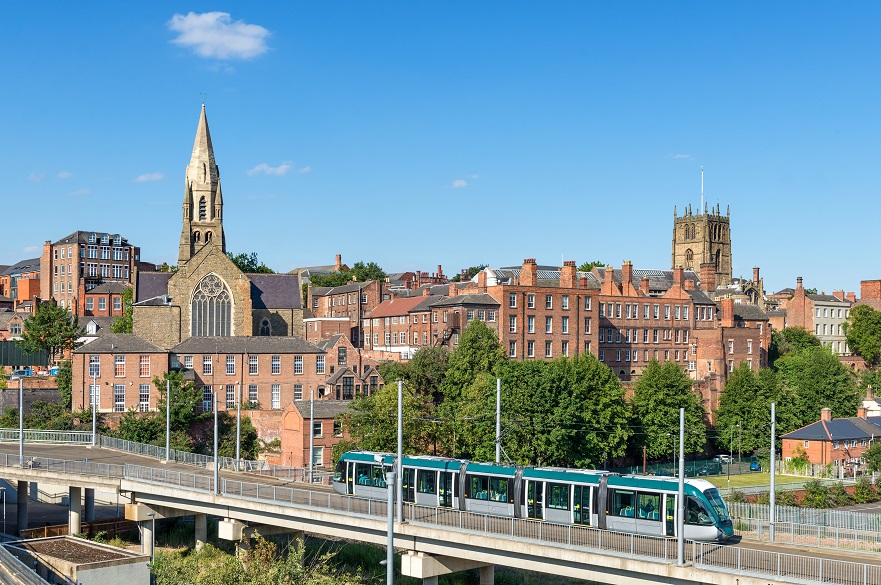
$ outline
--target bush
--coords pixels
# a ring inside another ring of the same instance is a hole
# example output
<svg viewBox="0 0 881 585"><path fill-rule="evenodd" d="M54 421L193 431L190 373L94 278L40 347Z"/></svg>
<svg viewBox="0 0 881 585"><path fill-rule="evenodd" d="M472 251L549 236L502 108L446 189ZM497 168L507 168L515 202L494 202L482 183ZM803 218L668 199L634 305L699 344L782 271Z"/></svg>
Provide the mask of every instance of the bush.
<svg viewBox="0 0 881 585"><path fill-rule="evenodd" d="M778 491L776 495L776 505L783 506L793 506L795 507L800 506L800 503L793 492L782 491Z"/></svg>
<svg viewBox="0 0 881 585"><path fill-rule="evenodd" d="M814 480L804 483L805 495L802 501L803 506L809 508L829 508L834 506L834 499L828 487L818 480Z"/></svg>
<svg viewBox="0 0 881 585"><path fill-rule="evenodd" d="M854 496L857 503L869 503L878 501L880 499L876 488L868 477L860 477L856 482Z"/></svg>
<svg viewBox="0 0 881 585"><path fill-rule="evenodd" d="M746 496L743 491L735 490L730 490L728 497L729 501L738 503L742 503L747 502Z"/></svg>

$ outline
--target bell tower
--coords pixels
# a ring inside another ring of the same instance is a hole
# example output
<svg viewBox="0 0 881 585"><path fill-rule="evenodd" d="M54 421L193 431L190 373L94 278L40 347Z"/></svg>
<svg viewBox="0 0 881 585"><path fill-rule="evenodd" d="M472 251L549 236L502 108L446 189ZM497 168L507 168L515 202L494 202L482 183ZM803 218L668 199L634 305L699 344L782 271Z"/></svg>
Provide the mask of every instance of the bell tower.
<svg viewBox="0 0 881 585"><path fill-rule="evenodd" d="M191 157L185 176L185 190L182 209L183 215L178 264L182 268L190 258L205 246L219 246L222 253L226 252L222 220L223 207L219 169L216 163L206 116L205 106L203 103Z"/></svg>
<svg viewBox="0 0 881 585"><path fill-rule="evenodd" d="M729 285L732 280L732 267L730 221L730 206L726 212L726 216L722 215L718 204L713 208L704 204L703 212L693 213L690 204L685 207L684 214L680 217L674 207L674 224L672 242L672 269L680 267L697 272L705 265L704 271L711 267L715 274L715 286Z"/></svg>

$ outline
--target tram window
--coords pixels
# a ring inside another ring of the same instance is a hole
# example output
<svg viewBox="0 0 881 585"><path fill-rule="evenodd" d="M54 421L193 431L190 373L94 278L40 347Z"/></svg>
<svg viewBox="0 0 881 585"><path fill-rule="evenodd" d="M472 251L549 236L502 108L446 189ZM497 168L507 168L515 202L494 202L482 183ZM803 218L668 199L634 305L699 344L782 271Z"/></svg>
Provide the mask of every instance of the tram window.
<svg viewBox="0 0 881 585"><path fill-rule="evenodd" d="M638 518L659 521L660 519L660 494L642 493L638 493Z"/></svg>
<svg viewBox="0 0 881 585"><path fill-rule="evenodd" d="M373 466L368 464L358 463L356 467L355 477L357 478L356 483L360 485L372 485L373 470Z"/></svg>
<svg viewBox="0 0 881 585"><path fill-rule="evenodd" d="M617 516L630 517L634 517L634 512L635 494L631 491L616 490L614 494L612 514Z"/></svg>
<svg viewBox="0 0 881 585"><path fill-rule="evenodd" d="M372 485L375 487L386 488L387 486L384 476L382 467L378 466L373 466L373 476Z"/></svg>
<svg viewBox="0 0 881 585"><path fill-rule="evenodd" d="M547 501L547 507L549 508L565 510L569 510L569 486L565 484L558 484L550 483L547 487L547 492L548 496Z"/></svg>
<svg viewBox="0 0 881 585"><path fill-rule="evenodd" d="M433 494L437 494L436 485L436 472L432 471L417 470L417 488L419 493Z"/></svg>
<svg viewBox="0 0 881 585"><path fill-rule="evenodd" d="M714 525L713 519L701 503L693 497L689 496L687 501L686 516L686 521L688 524L699 525Z"/></svg>
<svg viewBox="0 0 881 585"><path fill-rule="evenodd" d="M488 499L488 477L470 476L470 483L471 491L469 497L473 499Z"/></svg>
<svg viewBox="0 0 881 585"><path fill-rule="evenodd" d="M508 500L507 494L508 490L508 480L501 478L490 478L490 486L489 499L495 501L507 502Z"/></svg>

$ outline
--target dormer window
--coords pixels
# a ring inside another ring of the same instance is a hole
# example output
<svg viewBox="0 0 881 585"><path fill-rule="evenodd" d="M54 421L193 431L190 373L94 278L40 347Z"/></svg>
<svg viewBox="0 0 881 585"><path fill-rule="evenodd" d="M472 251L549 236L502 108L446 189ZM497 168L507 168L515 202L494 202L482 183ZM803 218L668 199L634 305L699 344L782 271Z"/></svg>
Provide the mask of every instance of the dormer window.
<svg viewBox="0 0 881 585"><path fill-rule="evenodd" d="M115 235L114 238L114 245L117 246L121 245L121 236L119 235Z"/></svg>
<svg viewBox="0 0 881 585"><path fill-rule="evenodd" d="M93 233L89 235L88 242L92 244L96 243L96 234Z"/></svg>
<svg viewBox="0 0 881 585"><path fill-rule="evenodd" d="M101 239L101 243L104 244L108 244L109 240L109 238L107 234L103 234Z"/></svg>

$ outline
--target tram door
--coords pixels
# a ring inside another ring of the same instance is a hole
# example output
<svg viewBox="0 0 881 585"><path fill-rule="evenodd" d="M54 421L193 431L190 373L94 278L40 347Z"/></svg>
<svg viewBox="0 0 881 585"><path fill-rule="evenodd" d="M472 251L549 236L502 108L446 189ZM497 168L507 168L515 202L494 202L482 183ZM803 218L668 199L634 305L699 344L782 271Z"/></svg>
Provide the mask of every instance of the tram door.
<svg viewBox="0 0 881 585"><path fill-rule="evenodd" d="M415 498L415 482L416 470L412 468L403 468L403 481L402 485L403 497L403 501L408 502L414 502Z"/></svg>
<svg viewBox="0 0 881 585"><path fill-rule="evenodd" d="M443 507L452 507L453 489L453 472L440 472L439 485L439 505Z"/></svg>
<svg viewBox="0 0 881 585"><path fill-rule="evenodd" d="M665 527L667 536L675 536L675 520L676 516L675 499L674 495L667 495L665 505L666 512L665 513Z"/></svg>
<svg viewBox="0 0 881 585"><path fill-rule="evenodd" d="M543 519L543 504L544 482L540 482L528 481L526 496L527 512L527 518Z"/></svg>
<svg viewBox="0 0 881 585"><path fill-rule="evenodd" d="M573 523L590 525L590 488L579 485L574 485L574 495L573 508L574 514Z"/></svg>

